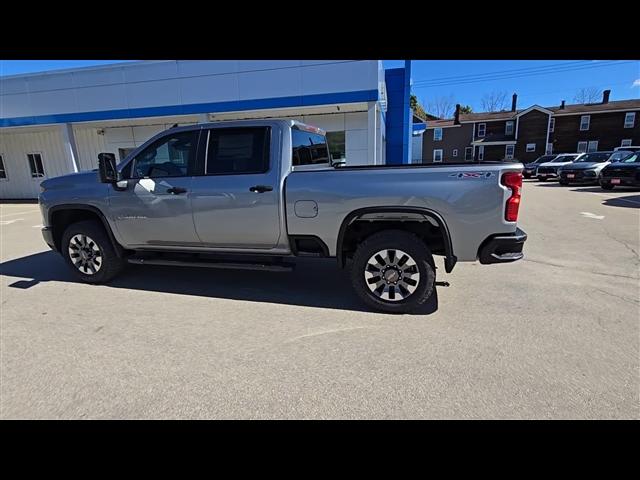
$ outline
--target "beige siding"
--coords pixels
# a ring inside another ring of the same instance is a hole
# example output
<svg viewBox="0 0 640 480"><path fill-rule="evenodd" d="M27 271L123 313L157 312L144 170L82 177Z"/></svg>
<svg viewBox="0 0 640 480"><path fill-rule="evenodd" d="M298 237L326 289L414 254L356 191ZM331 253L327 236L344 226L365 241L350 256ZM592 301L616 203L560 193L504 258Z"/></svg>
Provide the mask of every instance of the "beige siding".
<svg viewBox="0 0 640 480"><path fill-rule="evenodd" d="M74 135L77 149L78 159L77 159L79 171L85 171L97 168L97 157L99 153L106 152L105 136L98 134L99 128L95 127L74 127Z"/></svg>

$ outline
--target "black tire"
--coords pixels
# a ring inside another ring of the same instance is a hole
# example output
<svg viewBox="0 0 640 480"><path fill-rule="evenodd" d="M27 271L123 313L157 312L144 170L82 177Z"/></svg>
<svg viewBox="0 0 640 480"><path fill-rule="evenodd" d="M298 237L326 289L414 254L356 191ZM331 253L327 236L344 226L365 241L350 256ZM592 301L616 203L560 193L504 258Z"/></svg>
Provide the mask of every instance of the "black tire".
<svg viewBox="0 0 640 480"><path fill-rule="evenodd" d="M545 177L537 177L538 181L542 182L546 182L547 180L547 178Z"/></svg>
<svg viewBox="0 0 640 480"><path fill-rule="evenodd" d="M600 184L601 188L605 190L613 190L615 186L611 184Z"/></svg>
<svg viewBox="0 0 640 480"><path fill-rule="evenodd" d="M358 246L350 266L350 276L353 287L363 302L373 309L389 313L409 313L414 311L428 300L433 293L435 281L435 266L431 252L425 243L414 234L400 230L386 230L374 234L369 237ZM378 252L385 249L392 250L401 250L410 256L415 262L419 275L419 279L414 291L401 300L395 301L384 300L371 291L365 278L365 272L370 258Z"/></svg>
<svg viewBox="0 0 640 480"><path fill-rule="evenodd" d="M97 284L107 282L115 277L124 269L126 262L117 256L114 248L108 235L100 221L88 220L75 223L69 226L65 231L62 238L61 249L61 253L66 262L78 277L83 281L87 283ZM69 252L71 241L77 235L82 235L90 238L97 247L99 254L99 267L95 273L86 273L76 266Z"/></svg>

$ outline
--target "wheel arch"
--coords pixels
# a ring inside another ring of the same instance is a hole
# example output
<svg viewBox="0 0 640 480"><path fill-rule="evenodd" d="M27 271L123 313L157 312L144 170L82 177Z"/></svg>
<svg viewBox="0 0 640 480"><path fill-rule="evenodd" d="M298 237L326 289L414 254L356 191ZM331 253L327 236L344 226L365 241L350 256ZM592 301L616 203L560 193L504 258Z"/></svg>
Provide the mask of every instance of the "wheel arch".
<svg viewBox="0 0 640 480"><path fill-rule="evenodd" d="M338 235L336 253L338 264L343 269L346 263L346 257L344 253L344 245L346 236L351 225L360 217L367 214L403 213L418 214L423 215L433 220L436 224L442 238L445 261L445 270L448 274L452 271L457 261L457 257L455 256L451 239L450 231L444 218L437 212L426 208L416 207L379 206L377 207L367 207L355 210L346 215L341 224ZM404 221L391 218L390 222L397 224L394 228L405 229L403 226Z"/></svg>

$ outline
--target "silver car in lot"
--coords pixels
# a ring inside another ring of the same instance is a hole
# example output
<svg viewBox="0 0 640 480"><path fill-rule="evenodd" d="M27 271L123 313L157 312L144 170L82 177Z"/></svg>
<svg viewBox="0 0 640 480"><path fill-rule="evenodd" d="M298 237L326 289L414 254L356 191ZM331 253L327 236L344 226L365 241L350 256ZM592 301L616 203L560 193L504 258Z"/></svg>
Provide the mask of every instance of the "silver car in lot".
<svg viewBox="0 0 640 480"><path fill-rule="evenodd" d="M590 152L583 155L572 164L563 166L557 173L560 185L579 184L597 184L602 170L609 165L624 159L633 154L629 151L621 150L617 151Z"/></svg>
<svg viewBox="0 0 640 480"><path fill-rule="evenodd" d="M552 179L558 179L558 170L562 167L571 164L579 159L584 154L576 153L570 153L568 154L559 154L551 161L541 164L537 167L535 175L538 180L543 182Z"/></svg>

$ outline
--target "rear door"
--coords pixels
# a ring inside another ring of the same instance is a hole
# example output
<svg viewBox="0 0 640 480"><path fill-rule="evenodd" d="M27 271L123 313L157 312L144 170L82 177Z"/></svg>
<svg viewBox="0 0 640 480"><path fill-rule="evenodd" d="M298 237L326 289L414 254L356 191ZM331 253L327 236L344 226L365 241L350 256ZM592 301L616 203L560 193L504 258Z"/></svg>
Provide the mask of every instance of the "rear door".
<svg viewBox="0 0 640 480"><path fill-rule="evenodd" d="M274 151L271 126L252 127L219 127L202 132L209 137L204 142L206 154L202 173L193 178L190 195L196 232L203 246L256 249L270 249L277 246L280 235L280 181L279 162L269 153Z"/></svg>

